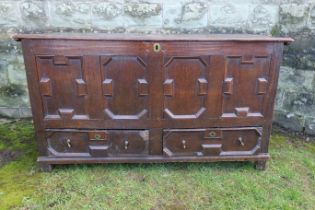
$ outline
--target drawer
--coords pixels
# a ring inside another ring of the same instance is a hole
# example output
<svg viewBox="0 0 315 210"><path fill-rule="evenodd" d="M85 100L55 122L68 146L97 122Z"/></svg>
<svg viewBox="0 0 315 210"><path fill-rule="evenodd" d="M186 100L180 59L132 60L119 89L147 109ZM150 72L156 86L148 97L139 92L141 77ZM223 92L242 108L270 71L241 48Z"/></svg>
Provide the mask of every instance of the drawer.
<svg viewBox="0 0 315 210"><path fill-rule="evenodd" d="M149 130L95 130L91 131L87 130L68 130L66 131L50 131L46 133L49 154L52 156L59 156L63 157L70 156L90 156L95 157L118 156L143 156L148 155Z"/></svg>
<svg viewBox="0 0 315 210"><path fill-rule="evenodd" d="M208 156L241 155L252 155L257 153L260 149L261 142L262 128L260 127L251 127L249 128L226 128L192 129L167 129L163 131L163 151L165 156Z"/></svg>

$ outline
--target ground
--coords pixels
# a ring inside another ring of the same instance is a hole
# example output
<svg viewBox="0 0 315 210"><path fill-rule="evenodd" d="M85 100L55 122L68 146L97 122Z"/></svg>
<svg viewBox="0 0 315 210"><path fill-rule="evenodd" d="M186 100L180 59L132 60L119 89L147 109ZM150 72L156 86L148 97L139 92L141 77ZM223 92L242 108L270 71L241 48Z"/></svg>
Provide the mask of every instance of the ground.
<svg viewBox="0 0 315 210"><path fill-rule="evenodd" d="M34 140L34 131L31 121L24 120L4 123L0 123L0 209L120 209L168 209L172 210L183 209L314 209L315 203L315 144L291 135L285 135L278 132L274 132L271 139L270 153L272 158L268 163L267 171L255 171L252 163L208 163L144 164L123 164L58 166L50 173L40 173L36 166L36 148Z"/></svg>

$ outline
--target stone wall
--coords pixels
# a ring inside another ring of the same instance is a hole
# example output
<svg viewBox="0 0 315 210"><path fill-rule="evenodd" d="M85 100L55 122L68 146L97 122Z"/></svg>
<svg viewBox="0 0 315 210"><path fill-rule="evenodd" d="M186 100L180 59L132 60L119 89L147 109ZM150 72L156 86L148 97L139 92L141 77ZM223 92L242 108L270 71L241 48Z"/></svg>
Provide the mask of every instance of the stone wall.
<svg viewBox="0 0 315 210"><path fill-rule="evenodd" d="M275 122L286 128L315 135L315 7L315 0L309 0L180 0L175 1L167 0L74 0L70 1L64 0L0 0L0 115L11 117L25 117L30 116L29 102L27 94L25 74L20 44L11 40L10 36L15 32L34 33L50 32L115 33L247 33L265 34L277 36L290 36L296 39L295 43L285 49L285 56L281 72L276 105Z"/></svg>

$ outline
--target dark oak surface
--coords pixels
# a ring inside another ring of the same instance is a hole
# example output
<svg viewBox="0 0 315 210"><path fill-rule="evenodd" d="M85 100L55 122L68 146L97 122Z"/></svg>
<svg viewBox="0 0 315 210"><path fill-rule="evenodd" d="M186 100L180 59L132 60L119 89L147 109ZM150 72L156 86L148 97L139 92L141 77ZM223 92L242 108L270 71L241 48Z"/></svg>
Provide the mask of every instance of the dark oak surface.
<svg viewBox="0 0 315 210"><path fill-rule="evenodd" d="M263 169L268 158L268 148L274 102L282 53L283 44L293 41L292 39L252 35L106 35L90 35L21 34L13 36L17 40L21 40L23 49L32 109L39 151L38 161L44 169L51 169L51 164L88 163L125 162L169 162L180 161L205 162L233 160L242 161L256 161L256 169Z"/></svg>

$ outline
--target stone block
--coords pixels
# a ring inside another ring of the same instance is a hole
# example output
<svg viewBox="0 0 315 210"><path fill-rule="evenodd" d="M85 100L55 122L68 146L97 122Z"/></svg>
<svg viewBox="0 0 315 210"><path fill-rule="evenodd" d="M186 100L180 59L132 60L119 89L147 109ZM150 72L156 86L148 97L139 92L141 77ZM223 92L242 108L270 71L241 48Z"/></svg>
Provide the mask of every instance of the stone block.
<svg viewBox="0 0 315 210"><path fill-rule="evenodd" d="M18 2L16 1L0 1L0 31L5 31L9 28L15 28L19 26L20 26L20 17L18 7Z"/></svg>
<svg viewBox="0 0 315 210"><path fill-rule="evenodd" d="M124 10L123 5L123 1L108 1L106 2L98 2L97 4L93 4L92 7L92 27L95 27L101 29L107 29L111 28L124 27L126 24L125 19L123 15Z"/></svg>
<svg viewBox="0 0 315 210"><path fill-rule="evenodd" d="M166 28L199 28L206 27L207 25L207 17L208 9L207 4L203 1L188 1L186 2L179 2L175 3L167 4L164 5L163 17L164 17L163 22L163 27Z"/></svg>
<svg viewBox="0 0 315 210"><path fill-rule="evenodd" d="M279 6L275 5L261 4L257 5L250 5L250 14L248 18L248 29L249 31L258 32L263 32L270 33L271 30L273 26L274 26L278 23L279 15Z"/></svg>
<svg viewBox="0 0 315 210"><path fill-rule="evenodd" d="M11 40L8 35L9 34L1 34L0 32L0 51L1 57L5 56L6 57L18 54L21 55L22 53L21 44ZM8 36L7 38L1 39L2 36Z"/></svg>
<svg viewBox="0 0 315 210"><path fill-rule="evenodd" d="M7 65L8 65L6 60L0 55L0 87L5 86L3 85L7 85L8 81L7 69Z"/></svg>
<svg viewBox="0 0 315 210"><path fill-rule="evenodd" d="M308 32L304 32L305 34L302 33L298 35L294 35L293 37L295 40L292 44L287 47L284 48L284 62L283 60L284 65L286 65L299 69L304 69L314 71L315 67L315 34L313 33Z"/></svg>
<svg viewBox="0 0 315 210"><path fill-rule="evenodd" d="M208 16L209 22L209 26L218 28L222 27L226 28L228 27L236 29L246 29L247 25L248 16L250 15L250 4L244 3L234 2L236 3L230 2L226 2L224 3L210 4L209 7L209 18Z"/></svg>
<svg viewBox="0 0 315 210"><path fill-rule="evenodd" d="M27 118L32 117L32 115L31 108L29 107L20 107L19 112L20 110L20 118Z"/></svg>
<svg viewBox="0 0 315 210"><path fill-rule="evenodd" d="M20 111L18 107L14 108L10 107L0 107L0 117L11 118L20 118Z"/></svg>
<svg viewBox="0 0 315 210"><path fill-rule="evenodd" d="M315 135L315 117L307 117L305 121L305 130L306 134L311 135Z"/></svg>
<svg viewBox="0 0 315 210"><path fill-rule="evenodd" d="M301 114L301 115L314 116L315 118L315 95L311 92L306 92L308 93L302 92L287 92L285 95L283 104L283 108L290 111Z"/></svg>
<svg viewBox="0 0 315 210"><path fill-rule="evenodd" d="M162 4L158 2L157 3L150 1L127 1L124 5L124 14L125 26L128 27L141 27L145 26L152 27L162 27Z"/></svg>
<svg viewBox="0 0 315 210"><path fill-rule="evenodd" d="M280 109L282 108L284 99L285 99L285 91L283 89L279 88L278 88L276 96L275 105L275 109L281 110Z"/></svg>
<svg viewBox="0 0 315 210"><path fill-rule="evenodd" d="M311 8L310 11L310 16L309 20L308 25L310 28L315 29L315 3L314 3Z"/></svg>
<svg viewBox="0 0 315 210"><path fill-rule="evenodd" d="M26 91L26 86L25 89L23 91L22 95L18 95L13 92L12 93L10 92L11 95L3 95L7 93L3 93L2 91L1 89L0 96L0 107L13 107L26 106L30 106L28 94L27 96ZM3 88L2 86L1 88Z"/></svg>
<svg viewBox="0 0 315 210"><path fill-rule="evenodd" d="M21 56L10 56L8 61L7 66L8 79L9 83L13 84L17 84L26 86L26 75L24 67L23 57Z"/></svg>
<svg viewBox="0 0 315 210"><path fill-rule="evenodd" d="M22 19L23 24L23 28L30 29L30 30L34 29L38 29L43 30L48 24L48 7L46 3L46 1L25 0L20 3L20 11Z"/></svg>
<svg viewBox="0 0 315 210"><path fill-rule="evenodd" d="M90 28L91 24L91 5L90 1L76 1L62 0L58 0L56 1L49 1L50 18L49 19L50 26L53 28L61 28L82 29L86 29Z"/></svg>
<svg viewBox="0 0 315 210"><path fill-rule="evenodd" d="M284 25L283 29L285 33L289 32L290 31L297 31L306 26L307 24L309 13L309 4L287 3L289 4L281 4L280 7L280 13L279 11L280 19L280 24Z"/></svg>
<svg viewBox="0 0 315 210"><path fill-rule="evenodd" d="M299 132L303 131L304 125L304 117L291 112L287 112L282 110L275 110L274 115L274 122L284 128Z"/></svg>
<svg viewBox="0 0 315 210"><path fill-rule="evenodd" d="M305 92L310 91L310 92L314 91L315 85L314 87L315 81L315 71L299 70L297 70L287 66L281 66L280 70L279 83L279 88L280 88L287 91L288 92Z"/></svg>
<svg viewBox="0 0 315 210"><path fill-rule="evenodd" d="M26 85L26 74L24 69L15 69L17 68L13 65L8 65L8 81L13 84L17 84Z"/></svg>
<svg viewBox="0 0 315 210"><path fill-rule="evenodd" d="M277 5L281 3L281 2L288 1L293 1L291 0L252 0L253 3L268 4L273 4Z"/></svg>

